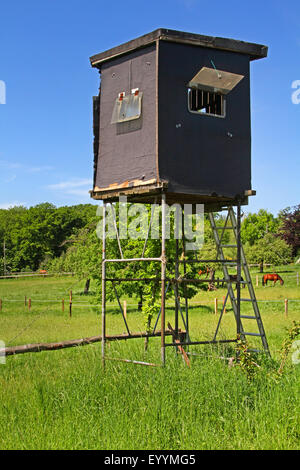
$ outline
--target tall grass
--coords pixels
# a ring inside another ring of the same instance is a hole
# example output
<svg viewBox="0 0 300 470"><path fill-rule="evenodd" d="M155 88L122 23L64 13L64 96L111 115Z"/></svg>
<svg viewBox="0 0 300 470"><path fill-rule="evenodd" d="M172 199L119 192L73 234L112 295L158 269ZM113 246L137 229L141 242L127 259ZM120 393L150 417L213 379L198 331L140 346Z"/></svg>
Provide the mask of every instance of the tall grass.
<svg viewBox="0 0 300 470"><path fill-rule="evenodd" d="M0 440L0 449L165 449L169 450L218 449L295 449L299 444L299 426L297 409L299 370L289 370L278 384L274 383L263 368L254 382L249 384L244 374L237 368L228 368L227 363L215 358L197 358L192 361L192 369L186 369L180 358L171 353L165 368L153 368L106 362L105 373L101 367L100 347L95 345L85 348L14 357L2 368L0 381L2 392L0 420L1 431ZM122 345L114 345L117 354L137 354L137 345Z"/></svg>
<svg viewBox="0 0 300 470"><path fill-rule="evenodd" d="M167 349L166 367L145 367L106 360L106 368L102 368L100 343L66 350L19 355L7 358L6 365L0 365L0 449L164 449L168 450L223 449L293 449L299 448L299 365L292 365L290 359L280 381L273 381L271 372L279 367L279 352L287 327L299 317L299 304L291 303L288 319L284 315L284 308L282 304L263 302L261 311L273 359L257 357L259 367L253 381L249 382L240 367L228 368L228 361L220 359L227 351L192 347L189 352L204 353L199 357L191 356L191 369L187 368L172 347ZM1 339L17 344L40 341L52 341L100 334L100 311L91 307L74 309L72 318L57 305L33 303L31 313L22 303L4 302L0 317ZM73 285L73 303L82 301L80 284L74 289L74 279L42 279L23 282L10 280L0 284L0 298L23 299L29 291L48 299L59 298ZM160 339L150 339L147 353L145 353L143 340L107 344L107 357L143 360L155 363L160 362ZM190 322L193 339L212 337L218 317L214 315L213 302L206 305L196 305L191 309ZM265 300L285 298L286 292L280 287L260 287L256 289L258 298ZM121 332L125 329L120 315L114 314L116 308L110 307L108 315L108 332ZM143 329L143 319L134 307L128 307L128 321L133 330ZM220 334L228 337L235 329L232 312L229 307ZM200 293L196 300L212 300L216 296L222 298L223 290L216 293ZM287 282L289 298L299 298L299 288ZM172 322L173 310L169 305L166 318ZM33 321L32 327L25 329Z"/></svg>

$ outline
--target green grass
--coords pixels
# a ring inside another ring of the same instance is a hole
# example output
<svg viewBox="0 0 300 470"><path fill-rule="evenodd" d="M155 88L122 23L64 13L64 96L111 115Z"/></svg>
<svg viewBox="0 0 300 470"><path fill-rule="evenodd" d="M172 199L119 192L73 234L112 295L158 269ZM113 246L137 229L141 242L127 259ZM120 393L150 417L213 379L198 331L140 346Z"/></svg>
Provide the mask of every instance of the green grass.
<svg viewBox="0 0 300 470"><path fill-rule="evenodd" d="M2 431L0 439L1 449L166 449L170 450L217 449L295 449L299 444L299 425L296 407L299 381L299 370L289 371L279 384L274 384L263 371L253 384L248 384L245 376L235 368L230 369L221 361L213 358L193 361L192 370L185 368L181 361L172 355L165 369L140 367L126 364L107 363L105 374L102 369L99 347L92 347L20 356L8 361L1 379L2 397L0 422ZM126 347L120 346L119 354L127 354Z"/></svg>
<svg viewBox="0 0 300 470"><path fill-rule="evenodd" d="M0 385L1 393L0 416L0 449L158 449L177 450L216 449L297 449L299 445L299 366L292 364L289 357L283 377L277 383L269 373L278 368L280 348L285 335L285 329L290 327L293 320L299 320L300 303L290 301L288 318L284 314L284 298L300 299L300 293L294 276L286 274L285 286L257 287L256 292L260 307L273 359L256 358L260 366L253 382L249 383L246 376L239 367L229 368L227 361L218 358L227 351L198 347L190 350L204 355L200 357L191 356L191 369L187 368L172 348L167 348L167 367L142 367L137 365L108 361L104 372L101 362L101 343L58 351L27 354L8 357L5 365L0 364ZM6 280L0 280L0 297L3 301L3 308L0 314L0 339L12 344L80 338L101 333L99 309L88 305L82 306L87 300L81 293L84 283L70 277L49 278ZM215 292L200 292L193 300L190 317L192 339L212 337L218 317L214 315L213 297L223 298L226 289ZM150 340L148 351L144 352L144 340L136 340L107 344L107 355L116 358L127 358L160 363L160 338ZM133 331L144 330L142 314L137 313L134 299L128 299L128 321ZM110 305L107 316L109 333L126 331L120 315L116 314L118 307ZM236 334L232 311L229 306L222 325L221 338ZM73 316L69 319L67 303L69 289L73 291ZM33 299L31 313L24 305L24 295ZM169 304L166 318L173 323L173 310ZM66 300L65 313L61 309L61 298Z"/></svg>

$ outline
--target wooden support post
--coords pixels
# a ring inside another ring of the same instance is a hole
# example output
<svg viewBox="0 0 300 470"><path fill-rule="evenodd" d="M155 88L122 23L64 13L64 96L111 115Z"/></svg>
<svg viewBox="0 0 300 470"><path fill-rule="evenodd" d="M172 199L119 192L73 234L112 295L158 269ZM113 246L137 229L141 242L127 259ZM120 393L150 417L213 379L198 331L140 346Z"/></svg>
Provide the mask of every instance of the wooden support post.
<svg viewBox="0 0 300 470"><path fill-rule="evenodd" d="M162 194L161 206L162 212L161 210L162 216L162 231L161 254L161 360L163 367L165 364L165 290L166 268L166 250L165 246L166 234L166 195Z"/></svg>
<svg viewBox="0 0 300 470"><path fill-rule="evenodd" d="M69 298L69 317L72 317L72 291L70 291Z"/></svg>
<svg viewBox="0 0 300 470"><path fill-rule="evenodd" d="M190 361L183 347L179 344L178 347L179 352L181 353L184 360L187 366L190 367ZM171 323L168 323L168 327L171 332L171 333L173 337L173 341L176 343L180 343L180 341L178 337L177 337L175 332L170 324Z"/></svg>
<svg viewBox="0 0 300 470"><path fill-rule="evenodd" d="M226 297L224 296L223 296L223 307L225 304ZM224 310L223 312L225 315L226 311L226 307L224 307Z"/></svg>
<svg viewBox="0 0 300 470"><path fill-rule="evenodd" d="M237 210L236 231L237 251L237 273L236 296L236 301L237 315L236 321L237 319L237 338L241 337L240 336L241 330L241 322L240 318L241 312L241 304L240 300L241 296L241 200L238 201Z"/></svg>
<svg viewBox="0 0 300 470"><path fill-rule="evenodd" d="M31 298L29 298L28 301L28 308L30 312L31 309Z"/></svg>
<svg viewBox="0 0 300 470"><path fill-rule="evenodd" d="M182 220L182 252L184 272L184 277L186 277L187 271L186 259L185 252L185 221L184 219L185 215L183 210L182 215L183 219ZM186 333L188 341L190 340L189 335L189 322L188 303L187 292L187 288L186 284L184 284L184 288L185 308L185 312L186 316L185 320L186 328Z"/></svg>
<svg viewBox="0 0 300 470"><path fill-rule="evenodd" d="M125 299L123 305L123 310L125 319L127 319L127 302Z"/></svg>
<svg viewBox="0 0 300 470"><path fill-rule="evenodd" d="M2 311L2 299L0 299L0 311Z"/></svg>
<svg viewBox="0 0 300 470"><path fill-rule="evenodd" d="M162 193L161 200L161 212L162 216L161 221L162 225L161 232L162 236L161 243L161 360L163 367L165 364L165 290L166 268L166 258L165 243L166 235L165 237L166 231L166 195Z"/></svg>
<svg viewBox="0 0 300 470"><path fill-rule="evenodd" d="M285 316L287 319L288 315L288 299L285 299Z"/></svg>
<svg viewBox="0 0 300 470"><path fill-rule="evenodd" d="M175 301L175 334L178 335L179 322L179 318L178 299L178 283L177 281L179 277L179 265L178 261L179 255L179 242L177 237L176 239L176 250L175 269L175 275L176 281L174 285Z"/></svg>
<svg viewBox="0 0 300 470"><path fill-rule="evenodd" d="M217 315L218 309L218 300L216 297L214 300L214 305L215 315Z"/></svg>
<svg viewBox="0 0 300 470"><path fill-rule="evenodd" d="M259 283L258 275L256 275L256 287L258 287Z"/></svg>
<svg viewBox="0 0 300 470"><path fill-rule="evenodd" d="M105 354L106 332L106 266L105 262L106 256L106 204L104 201L103 205L103 209L102 232L102 282L101 280L102 286L101 302L102 306L102 342L101 347L102 363L103 369L105 366Z"/></svg>

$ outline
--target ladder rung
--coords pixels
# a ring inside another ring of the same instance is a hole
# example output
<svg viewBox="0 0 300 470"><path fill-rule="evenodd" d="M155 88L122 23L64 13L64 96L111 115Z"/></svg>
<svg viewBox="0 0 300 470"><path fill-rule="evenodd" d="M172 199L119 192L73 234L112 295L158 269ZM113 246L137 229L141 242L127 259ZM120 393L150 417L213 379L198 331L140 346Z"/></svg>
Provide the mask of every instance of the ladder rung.
<svg viewBox="0 0 300 470"><path fill-rule="evenodd" d="M244 331L240 333L243 335L254 336L259 336L259 337L263 336L263 335L259 333L245 332Z"/></svg>
<svg viewBox="0 0 300 470"><path fill-rule="evenodd" d="M223 270L223 277L228 278L218 281L227 283L228 294L233 302L234 311L237 316L236 320L243 319L256 320L259 333L246 332L240 321L240 333L242 337L251 336L260 338L264 351L259 349L251 348L247 349L251 352L256 352L258 353L265 352L269 353L267 341L260 315L259 309L255 295L251 277L249 269L243 248L241 243L239 264L236 259L232 260L226 260L223 249L230 248L235 250L238 249L239 239L239 235L237 229L237 223L235 214L232 207L227 207L228 213L224 226L217 226L213 215L209 213L210 222L219 256L220 256ZM240 287L248 286L249 294L243 294L246 296L248 295L252 298L241 298L242 293L238 290L239 301L251 302L253 310L249 315L241 315L241 313L237 308L237 293L234 293L234 286L235 284ZM228 271L230 267L239 267L244 270L244 280L239 282L230 279ZM231 230L234 232L235 238L229 241L228 245L222 237L225 230Z"/></svg>
<svg viewBox="0 0 300 470"><path fill-rule="evenodd" d="M229 282L235 284L238 282L235 280L231 280L231 279L227 281L225 280L227 279L221 280L223 279L220 279L221 283L222 281L225 282ZM240 284L248 284L248 281L240 281Z"/></svg>

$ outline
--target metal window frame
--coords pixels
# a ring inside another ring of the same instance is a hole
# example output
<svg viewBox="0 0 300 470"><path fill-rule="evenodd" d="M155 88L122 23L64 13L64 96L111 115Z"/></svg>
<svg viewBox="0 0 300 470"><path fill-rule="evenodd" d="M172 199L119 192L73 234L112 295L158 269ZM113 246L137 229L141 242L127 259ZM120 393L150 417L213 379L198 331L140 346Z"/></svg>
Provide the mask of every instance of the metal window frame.
<svg viewBox="0 0 300 470"><path fill-rule="evenodd" d="M201 91L201 89L192 87L188 87L187 99L188 105L188 110L191 114L195 114L198 116L216 117L217 118L225 119L227 115L227 103L226 96L220 93L215 93L219 95L220 95L223 101L223 106L224 114L222 115L215 114L209 113L202 113L197 111L193 111L190 107L190 98L189 93L190 95L191 90L196 90ZM202 90L209 93L211 93L206 90Z"/></svg>

